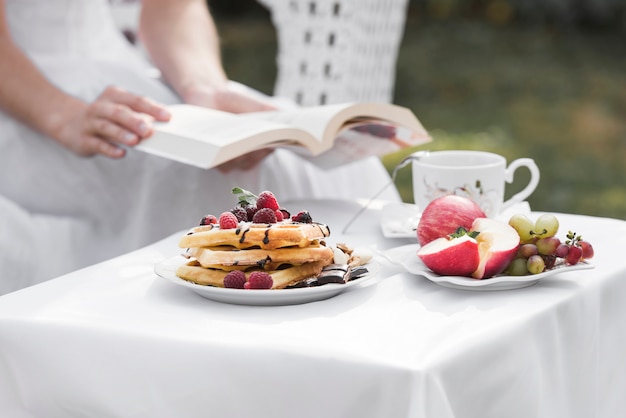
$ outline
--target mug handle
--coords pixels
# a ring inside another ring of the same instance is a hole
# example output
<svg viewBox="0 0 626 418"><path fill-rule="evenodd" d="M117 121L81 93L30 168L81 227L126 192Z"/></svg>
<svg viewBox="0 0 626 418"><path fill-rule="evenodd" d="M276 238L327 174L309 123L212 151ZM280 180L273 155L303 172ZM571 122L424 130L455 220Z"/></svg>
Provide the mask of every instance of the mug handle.
<svg viewBox="0 0 626 418"><path fill-rule="evenodd" d="M540 178L540 173L538 168L533 159L527 158L521 158L512 161L505 171L505 181L510 184L513 182L514 174L517 169L523 166L528 168L531 174L531 178L527 186L522 190L503 203L502 209L506 209L506 208L523 201L532 194L538 185Z"/></svg>

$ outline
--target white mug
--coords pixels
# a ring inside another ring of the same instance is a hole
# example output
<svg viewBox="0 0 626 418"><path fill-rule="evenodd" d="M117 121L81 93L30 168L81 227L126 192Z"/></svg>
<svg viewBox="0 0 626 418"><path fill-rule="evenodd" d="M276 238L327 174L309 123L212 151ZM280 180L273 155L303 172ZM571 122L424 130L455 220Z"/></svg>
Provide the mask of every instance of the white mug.
<svg viewBox="0 0 626 418"><path fill-rule="evenodd" d="M538 168L533 160L529 158L522 158L514 160L507 167L506 160L503 156L489 152L461 150L416 153L412 159L412 171L414 200L420 210L424 209L431 201L442 195L454 194L471 198L480 206L488 217L494 217L507 208L528 198L534 191L539 183L540 173ZM505 185L513 182L514 174L519 167L527 167L531 175L528 185L521 191L513 196L509 200L504 201Z"/></svg>

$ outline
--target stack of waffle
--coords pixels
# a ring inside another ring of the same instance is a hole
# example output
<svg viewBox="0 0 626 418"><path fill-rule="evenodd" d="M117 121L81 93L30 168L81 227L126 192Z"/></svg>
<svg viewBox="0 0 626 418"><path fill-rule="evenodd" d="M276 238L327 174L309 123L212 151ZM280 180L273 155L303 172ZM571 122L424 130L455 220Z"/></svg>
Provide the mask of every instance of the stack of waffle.
<svg viewBox="0 0 626 418"><path fill-rule="evenodd" d="M269 273L273 280L273 289L281 289L294 286L311 278L318 277L324 268L333 262L334 252L322 241L331 234L327 225L316 223L300 223L286 220L281 222L270 224L262 224L242 222L237 228L227 229L220 229L217 224L202 225L192 229L179 241L179 246L186 249L187 262L179 266L176 273L178 277L198 284L224 287L224 278L231 270L243 270L247 277L251 272L260 270Z"/></svg>

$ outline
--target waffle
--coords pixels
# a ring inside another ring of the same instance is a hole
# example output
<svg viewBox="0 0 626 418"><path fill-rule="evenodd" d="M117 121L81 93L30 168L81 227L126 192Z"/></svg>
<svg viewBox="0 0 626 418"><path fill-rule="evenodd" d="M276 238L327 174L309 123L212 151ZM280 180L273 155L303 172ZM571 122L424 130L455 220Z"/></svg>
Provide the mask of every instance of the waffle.
<svg viewBox="0 0 626 418"><path fill-rule="evenodd" d="M254 267L266 270L276 270L280 267L286 265L300 265L316 261L324 261L327 265L332 262L334 254L332 249L320 244L313 244L306 247L292 247L280 248L272 250L260 249L238 249L228 246L209 247L197 248L189 248L187 254L196 259L202 267L225 270L233 270L235 269L244 270Z"/></svg>
<svg viewBox="0 0 626 418"><path fill-rule="evenodd" d="M266 271L272 276L273 281L273 285L272 289L282 289L288 286L294 285L309 278L317 277L321 272L324 266L328 264L326 261L315 261L279 270ZM201 285L208 285L218 287L224 287L223 280L228 272L220 269L213 269L205 268L197 264L197 260L190 260L189 262L178 267L176 272L177 276L185 280ZM245 271L246 276L249 276L250 271Z"/></svg>
<svg viewBox="0 0 626 418"><path fill-rule="evenodd" d="M317 243L331 234L328 226L318 223L296 223L287 221L273 224L242 223L240 227L231 229L221 229L215 224L205 225L192 228L180 241L178 245L182 248L212 247L219 246L231 246L238 249L260 248L266 250L272 250L287 247L305 247Z"/></svg>

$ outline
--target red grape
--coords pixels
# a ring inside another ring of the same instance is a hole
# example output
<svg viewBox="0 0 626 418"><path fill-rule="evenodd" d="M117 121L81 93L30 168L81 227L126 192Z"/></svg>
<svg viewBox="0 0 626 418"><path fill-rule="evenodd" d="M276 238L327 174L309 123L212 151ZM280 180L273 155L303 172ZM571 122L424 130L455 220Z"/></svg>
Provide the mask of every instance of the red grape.
<svg viewBox="0 0 626 418"><path fill-rule="evenodd" d="M580 261L583 252L581 247L577 246L571 246L567 255L565 259L566 264L570 265L574 265L578 263Z"/></svg>
<svg viewBox="0 0 626 418"><path fill-rule="evenodd" d="M555 255L560 258L565 258L567 255L569 251L570 247L569 245L563 243L558 246L555 252Z"/></svg>
<svg viewBox="0 0 626 418"><path fill-rule="evenodd" d="M533 255L539 254L538 253L538 249L536 245L532 244L528 243L530 244L522 244L519 248L518 252L520 256L527 259L528 258Z"/></svg>
<svg viewBox="0 0 626 418"><path fill-rule="evenodd" d="M587 241L581 241L583 240L579 241L579 244L582 250L582 258L585 259L589 259L593 257L594 255L594 250L591 244Z"/></svg>

